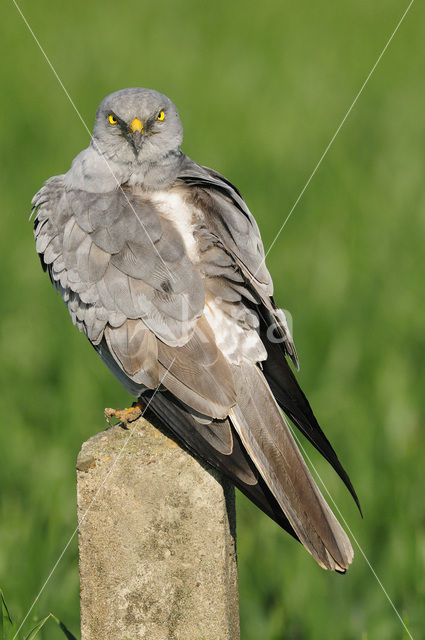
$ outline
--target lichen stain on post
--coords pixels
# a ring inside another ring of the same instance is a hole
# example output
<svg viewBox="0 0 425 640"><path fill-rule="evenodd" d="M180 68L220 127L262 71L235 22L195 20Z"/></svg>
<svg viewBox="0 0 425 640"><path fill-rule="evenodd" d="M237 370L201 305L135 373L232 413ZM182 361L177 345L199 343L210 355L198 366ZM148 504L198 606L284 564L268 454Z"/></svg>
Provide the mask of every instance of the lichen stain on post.
<svg viewBox="0 0 425 640"><path fill-rule="evenodd" d="M116 426L95 436L84 444L77 460L77 484L78 502L82 640L235 640L239 640L239 624L235 526L234 490L231 484L214 471L207 468L146 420L140 419L127 431Z"/></svg>

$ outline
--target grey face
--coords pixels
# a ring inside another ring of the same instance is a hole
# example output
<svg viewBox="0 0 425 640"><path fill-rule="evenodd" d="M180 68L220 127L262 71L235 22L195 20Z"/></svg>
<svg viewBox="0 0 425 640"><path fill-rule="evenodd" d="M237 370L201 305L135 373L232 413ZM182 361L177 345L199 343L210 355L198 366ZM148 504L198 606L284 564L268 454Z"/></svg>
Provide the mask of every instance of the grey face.
<svg viewBox="0 0 425 640"><path fill-rule="evenodd" d="M182 141L183 133L181 122L176 108L170 99L156 91L143 88L132 88L118 91L105 97L97 110L93 135L96 144L104 155L119 161L130 162L137 160L141 162L153 161L178 148Z"/></svg>

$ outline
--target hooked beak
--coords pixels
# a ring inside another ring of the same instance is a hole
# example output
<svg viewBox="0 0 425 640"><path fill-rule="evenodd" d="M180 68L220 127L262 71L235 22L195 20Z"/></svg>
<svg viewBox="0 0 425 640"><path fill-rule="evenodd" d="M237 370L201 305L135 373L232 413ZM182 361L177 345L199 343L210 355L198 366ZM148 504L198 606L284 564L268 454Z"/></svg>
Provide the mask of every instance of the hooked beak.
<svg viewBox="0 0 425 640"><path fill-rule="evenodd" d="M141 121L137 118L136 119L135 117L130 126L130 130L133 134L134 133L137 131L143 134L144 130L143 129L143 125Z"/></svg>
<svg viewBox="0 0 425 640"><path fill-rule="evenodd" d="M130 126L130 131L132 135L132 140L134 145L136 149L140 148L142 141L144 132L143 123L138 118L134 118Z"/></svg>

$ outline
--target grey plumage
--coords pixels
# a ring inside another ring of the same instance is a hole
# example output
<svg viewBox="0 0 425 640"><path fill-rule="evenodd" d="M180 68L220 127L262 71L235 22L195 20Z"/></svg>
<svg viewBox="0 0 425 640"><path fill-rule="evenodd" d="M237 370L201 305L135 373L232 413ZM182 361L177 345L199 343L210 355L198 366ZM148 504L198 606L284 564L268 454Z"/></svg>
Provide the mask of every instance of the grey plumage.
<svg viewBox="0 0 425 640"><path fill-rule="evenodd" d="M264 251L258 227L239 191L220 174L197 164L181 152L182 128L176 108L166 96L146 89L126 89L106 97L98 108L91 145L77 156L67 174L50 178L34 198L36 247L44 267L68 307L73 322L82 330L119 381L136 397L151 398L151 408L184 445L224 472L264 511L303 544L322 567L344 572L354 555L347 537L331 512L304 463L282 413L281 408L330 462L358 502L349 478L319 426L287 362L288 356L298 368L297 354L283 314L273 300L273 284L264 262ZM158 394L151 395L162 380Z"/></svg>

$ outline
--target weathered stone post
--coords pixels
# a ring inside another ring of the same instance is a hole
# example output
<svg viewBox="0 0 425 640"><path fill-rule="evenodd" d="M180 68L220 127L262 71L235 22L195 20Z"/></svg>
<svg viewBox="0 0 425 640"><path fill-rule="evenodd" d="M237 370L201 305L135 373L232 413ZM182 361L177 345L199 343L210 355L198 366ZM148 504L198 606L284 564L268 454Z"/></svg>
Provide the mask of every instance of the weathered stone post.
<svg viewBox="0 0 425 640"><path fill-rule="evenodd" d="M77 460L77 472L82 640L239 640L239 628L234 499L234 487L217 473L206 468L145 419L141 418L130 425L129 431L114 427L96 435L84 444Z"/></svg>

